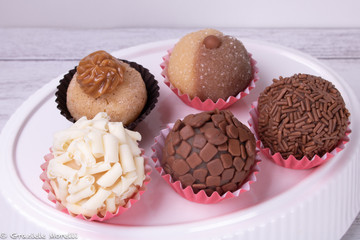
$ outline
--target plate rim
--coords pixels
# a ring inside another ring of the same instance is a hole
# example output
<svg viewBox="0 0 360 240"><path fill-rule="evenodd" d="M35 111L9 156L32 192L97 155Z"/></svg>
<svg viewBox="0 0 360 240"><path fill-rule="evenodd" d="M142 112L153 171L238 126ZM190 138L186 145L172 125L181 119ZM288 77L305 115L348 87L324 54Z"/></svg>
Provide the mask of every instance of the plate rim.
<svg viewBox="0 0 360 240"><path fill-rule="evenodd" d="M210 228L218 228L222 225L230 226L247 219L251 219L259 215L254 213L254 207L262 209L266 208L265 206L270 205L275 201L277 206L284 202L288 195L298 189L304 189L310 180L319 179L334 167L335 161L329 161L329 163L322 167L316 174L312 174L294 188L277 195L276 199L270 199L259 205L252 206L248 208L233 213L225 214L227 216L218 216L211 219L200 220L186 223L156 226L132 226L131 230L135 232L141 229L142 230L154 233L165 228L170 231L179 231L179 227L183 231L191 232L204 231ZM2 129L0 139L0 145L1 159L8 158L9 154L15 156L15 147L11 143L15 144L27 119L31 117L31 110L37 108L40 104L48 99L56 87L58 82L65 73L53 79L35 92L28 98L21 105L12 115ZM346 91L350 102L345 102L349 108L358 101L348 84L334 71L329 67L315 58L307 54L297 50L272 43L259 40L243 39L243 40L245 47L247 43L257 44L271 48L275 48L294 56L302 58L314 64L323 69L340 82L342 86ZM178 39L168 39L170 40L159 41L143 44L119 50L112 53L116 56L123 55L128 56L131 61L131 54L149 49L159 48L163 49L166 45L171 47ZM63 214L58 211L53 211L52 217L47 214L43 213L44 217L57 218L60 216L60 221L65 220L65 223L72 222ZM4 186L4 178L5 174L0 174L0 187L0 192L8 202L12 201L11 197L5 195ZM13 173L16 172L14 161L5 161L6 164L4 168ZM358 138L358 127L352 124L352 133L349 139ZM22 185L21 180L17 178L15 189L27 189ZM357 111L351 111L352 118L359 119ZM348 143L347 148L354 148L354 139ZM24 195L30 195L36 199L31 193L27 192L17 194ZM75 220L77 225L83 225L81 220ZM213 222L219 221L226 222L226 224L217 224ZM117 226L117 228L123 228L128 229L130 226ZM21 209L21 207L17 202L15 208ZM11 133L15 129L17 129L16 135ZM30 201L26 203L30 207ZM106 228L111 227L103 224ZM25 217L33 218L30 215ZM67 226L70 224L63 224Z"/></svg>

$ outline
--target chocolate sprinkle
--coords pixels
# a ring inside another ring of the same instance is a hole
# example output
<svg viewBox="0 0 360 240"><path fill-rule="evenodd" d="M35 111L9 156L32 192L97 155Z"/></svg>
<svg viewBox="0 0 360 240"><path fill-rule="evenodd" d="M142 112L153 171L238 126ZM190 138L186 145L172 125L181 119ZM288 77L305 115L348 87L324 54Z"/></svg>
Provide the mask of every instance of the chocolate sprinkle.
<svg viewBox="0 0 360 240"><path fill-rule="evenodd" d="M221 195L228 191L234 191L240 187L250 173L251 168L255 162L255 138L248 128L236 119L230 111L224 110L223 111L215 110L213 111L188 115L182 121L178 120L166 138L161 164L166 173L171 174L174 181L180 180L183 187L191 186L196 194L203 189L209 197L215 190Z"/></svg>
<svg viewBox="0 0 360 240"><path fill-rule="evenodd" d="M260 95L258 102L259 119L258 132L260 139L265 147L269 147L273 154L279 152L283 158L287 158L291 155L300 160L304 155L310 159L315 155L323 156L327 152L331 151L345 135L348 119L350 115L349 111L346 109L344 101L339 91L330 82L319 77L306 74L296 74L290 77L274 79L273 84L265 89Z"/></svg>

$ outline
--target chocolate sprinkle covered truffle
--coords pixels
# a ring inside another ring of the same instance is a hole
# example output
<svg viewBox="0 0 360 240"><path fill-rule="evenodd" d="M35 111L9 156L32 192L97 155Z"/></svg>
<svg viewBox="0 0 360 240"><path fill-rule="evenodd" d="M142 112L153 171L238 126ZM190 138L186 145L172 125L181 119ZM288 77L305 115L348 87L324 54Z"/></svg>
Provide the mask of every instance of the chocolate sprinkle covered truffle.
<svg viewBox="0 0 360 240"><path fill-rule="evenodd" d="M331 82L315 76L304 74L297 74L291 77L274 79L273 84L265 89L260 95L258 102L259 119L258 130L259 137L265 147L270 148L273 154L279 152L283 158L287 158L291 155L298 159L300 159L305 156L310 159L315 155L323 156L327 152L329 152L335 148L338 143L344 136L348 125L349 111L346 109L344 101L340 93Z"/></svg>
<svg viewBox="0 0 360 240"><path fill-rule="evenodd" d="M221 195L228 191L233 192L240 188L244 181L248 176L255 162L255 140L254 136L247 127L237 120L230 111L226 110L221 111L217 110L195 114L191 114L187 116L182 120L177 120L166 138L161 163L165 172L171 175L174 181L180 180L184 189L190 185L196 194L203 189L209 197L215 190Z"/></svg>

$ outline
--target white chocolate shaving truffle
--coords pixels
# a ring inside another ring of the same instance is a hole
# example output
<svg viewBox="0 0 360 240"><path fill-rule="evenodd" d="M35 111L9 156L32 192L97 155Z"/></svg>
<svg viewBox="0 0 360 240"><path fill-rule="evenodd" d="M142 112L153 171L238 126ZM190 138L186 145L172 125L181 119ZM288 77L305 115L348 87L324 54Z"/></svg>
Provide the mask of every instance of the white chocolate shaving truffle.
<svg viewBox="0 0 360 240"><path fill-rule="evenodd" d="M143 184L145 177L144 159L141 156L141 151L138 145L137 141L141 140L141 135L137 132L131 131L124 128L122 123L110 122L106 113L99 113L91 121L84 117L80 119L71 127L54 135L54 143L52 149L54 158L49 161L47 171L47 175L54 190L56 198L68 209L71 214L82 214L88 218L95 214L102 215L107 211L114 214L120 206L124 206L127 202L139 189Z"/></svg>

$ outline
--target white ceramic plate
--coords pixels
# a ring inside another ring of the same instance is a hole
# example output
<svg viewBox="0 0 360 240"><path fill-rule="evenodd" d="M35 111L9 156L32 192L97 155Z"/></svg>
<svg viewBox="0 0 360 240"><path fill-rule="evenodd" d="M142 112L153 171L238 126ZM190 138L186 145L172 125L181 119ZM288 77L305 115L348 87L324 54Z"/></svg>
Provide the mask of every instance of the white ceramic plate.
<svg viewBox="0 0 360 240"><path fill-rule="evenodd" d="M275 165L267 159L263 159L256 182L252 184L249 192L241 193L240 197L228 200L212 205L204 205L190 202L180 197L159 176L155 170L151 173L152 180L141 200L125 213L104 223L85 221L73 218L55 209L52 203L47 200L47 195L42 189L42 183L39 177L44 156L51 145L53 133L71 125L59 112L56 106L54 93L60 77L52 80L29 98L14 114L3 129L0 145L1 162L0 175L1 192L14 208L28 218L37 226L47 231L77 233L79 237L90 239L236 239L339 239L351 224L360 208L359 184L360 180L359 147L359 133L356 121L359 117L355 107L359 104L354 94L345 82L334 72L315 59L300 52L280 46L252 40L243 40L246 47L252 54L260 71L260 80L256 84L256 88L247 96L229 108L240 121L246 123L249 118L250 103L257 99L260 92L275 78L281 76L290 76L296 73L307 73L320 76L334 83L342 94L351 113L352 131L349 142L344 150L324 165L312 170L290 170ZM114 52L115 56L140 63L151 71L159 82L160 90L159 102L153 112L136 128L144 136L140 146L146 149L146 154L150 156L153 139L166 124L191 113L199 112L182 103L162 81L160 65L167 49L171 48L177 40L170 40L138 46Z"/></svg>

